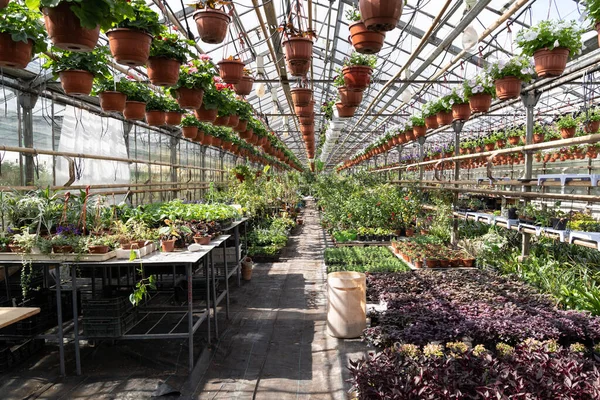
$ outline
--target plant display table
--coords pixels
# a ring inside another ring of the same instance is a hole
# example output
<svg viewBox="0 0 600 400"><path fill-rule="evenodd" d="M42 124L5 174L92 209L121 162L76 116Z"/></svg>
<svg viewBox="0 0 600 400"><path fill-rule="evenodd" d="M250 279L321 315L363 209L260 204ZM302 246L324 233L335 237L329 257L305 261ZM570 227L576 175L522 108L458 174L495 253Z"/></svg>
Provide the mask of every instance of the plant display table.
<svg viewBox="0 0 600 400"><path fill-rule="evenodd" d="M37 314L40 312L40 308L18 307L0 307L0 328L2 328Z"/></svg>

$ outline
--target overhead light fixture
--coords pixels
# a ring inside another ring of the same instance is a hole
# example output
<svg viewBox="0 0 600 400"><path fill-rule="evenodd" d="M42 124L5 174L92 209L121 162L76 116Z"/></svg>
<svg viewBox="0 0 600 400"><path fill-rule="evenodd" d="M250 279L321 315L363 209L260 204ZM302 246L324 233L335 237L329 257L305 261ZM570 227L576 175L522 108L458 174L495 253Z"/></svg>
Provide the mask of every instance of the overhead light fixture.
<svg viewBox="0 0 600 400"><path fill-rule="evenodd" d="M258 98L262 98L265 96L266 92L264 83L260 83L256 86L255 93Z"/></svg>
<svg viewBox="0 0 600 400"><path fill-rule="evenodd" d="M464 31L462 37L462 45L464 50L468 50L472 48L477 44L478 40L478 34L474 27L470 24Z"/></svg>
<svg viewBox="0 0 600 400"><path fill-rule="evenodd" d="M405 103L409 103L414 95L414 94L410 86L401 94L401 100Z"/></svg>

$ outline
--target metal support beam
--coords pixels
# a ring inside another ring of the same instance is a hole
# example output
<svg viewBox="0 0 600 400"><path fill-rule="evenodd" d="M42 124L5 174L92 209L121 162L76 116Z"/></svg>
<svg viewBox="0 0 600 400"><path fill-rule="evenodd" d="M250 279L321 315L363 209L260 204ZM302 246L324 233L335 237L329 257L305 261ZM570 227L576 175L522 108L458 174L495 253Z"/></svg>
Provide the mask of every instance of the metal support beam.
<svg viewBox="0 0 600 400"><path fill-rule="evenodd" d="M170 161L173 166L171 168L171 175L170 179L172 183L176 184L178 181L178 169L176 165L178 164L179 144L180 141L178 137L170 137ZM172 192L173 200L178 198L178 190L174 188Z"/></svg>
<svg viewBox="0 0 600 400"><path fill-rule="evenodd" d="M452 126L455 134L454 137L454 155L457 156L459 155L460 143L460 135L464 126L464 121L457 120L452 123ZM458 243L459 237L458 220L453 217L452 222L451 243L455 245ZM460 179L460 160L456 160L454 163L454 180L457 181ZM453 195L453 209L455 209L458 201L458 197L459 193L455 192ZM456 184L455 187L459 187Z"/></svg>
<svg viewBox="0 0 600 400"><path fill-rule="evenodd" d="M26 93L22 93L18 96L19 104L22 110L22 118L21 122L22 130L23 147L30 148L34 148L33 127L33 109L37 101L38 97L37 95ZM33 185L35 180L35 164L34 155L30 154L25 154L20 156L23 157L25 162L25 177L24 181L25 185Z"/></svg>
<svg viewBox="0 0 600 400"><path fill-rule="evenodd" d="M419 150L419 161L423 163L424 155L424 146L426 139L425 137L420 137L418 138ZM424 176L424 168L422 165L419 169L419 180L423 180Z"/></svg>

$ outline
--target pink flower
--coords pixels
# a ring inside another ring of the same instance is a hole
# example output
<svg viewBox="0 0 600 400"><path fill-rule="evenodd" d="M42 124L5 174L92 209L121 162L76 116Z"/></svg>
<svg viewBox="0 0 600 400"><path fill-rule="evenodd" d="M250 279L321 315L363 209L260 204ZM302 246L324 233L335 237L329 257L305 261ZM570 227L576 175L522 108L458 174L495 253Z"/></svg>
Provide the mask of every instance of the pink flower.
<svg viewBox="0 0 600 400"><path fill-rule="evenodd" d="M201 54L199 57L199 59L203 61L208 61L213 59L207 54Z"/></svg>
<svg viewBox="0 0 600 400"><path fill-rule="evenodd" d="M189 73L197 73L198 71L199 70L195 67L193 67L189 69Z"/></svg>

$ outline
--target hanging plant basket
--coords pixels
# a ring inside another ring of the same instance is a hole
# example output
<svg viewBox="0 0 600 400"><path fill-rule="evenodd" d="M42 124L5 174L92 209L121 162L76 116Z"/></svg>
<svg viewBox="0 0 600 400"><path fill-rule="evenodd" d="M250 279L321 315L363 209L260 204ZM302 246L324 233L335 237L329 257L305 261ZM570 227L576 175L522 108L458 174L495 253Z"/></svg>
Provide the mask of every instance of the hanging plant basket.
<svg viewBox="0 0 600 400"><path fill-rule="evenodd" d="M99 93L100 105L103 111L108 112L117 112L122 113L125 108L127 96L121 92L113 91Z"/></svg>
<svg viewBox="0 0 600 400"><path fill-rule="evenodd" d="M453 119L453 115L451 111L447 112L441 111L436 114L437 121L439 125L440 126L444 126L449 125L452 123Z"/></svg>
<svg viewBox="0 0 600 400"><path fill-rule="evenodd" d="M511 77L513 76L499 79L495 81L496 95L501 100L507 100L517 98L520 96L521 91L522 81L515 77Z"/></svg>
<svg viewBox="0 0 600 400"><path fill-rule="evenodd" d="M541 133L542 134L534 133L533 136L533 142L534 144L543 143L545 138L545 134Z"/></svg>
<svg viewBox="0 0 600 400"><path fill-rule="evenodd" d="M464 103L462 104L454 104L452 107L452 112L453 120L460 120L465 121L469 119L471 115L471 109L469 103Z"/></svg>
<svg viewBox="0 0 600 400"><path fill-rule="evenodd" d="M237 115L231 115L230 114L229 119L227 126L233 128L237 127L238 123L239 125L240 117Z"/></svg>
<svg viewBox="0 0 600 400"><path fill-rule="evenodd" d="M560 131L561 137L564 139L566 139L574 137L576 132L576 128L574 127L570 128L561 128Z"/></svg>
<svg viewBox="0 0 600 400"><path fill-rule="evenodd" d="M436 129L440 126L439 125L437 118L437 115L431 115L433 116L426 117L425 120L426 128L429 129Z"/></svg>
<svg viewBox="0 0 600 400"><path fill-rule="evenodd" d="M311 100L312 100L313 92L310 88L292 88L291 91L292 102L295 107L303 107L308 106Z"/></svg>
<svg viewBox="0 0 600 400"><path fill-rule="evenodd" d="M203 145L208 146L212 146L213 144L213 137L209 135L202 132L203 134L200 138L200 132L198 137L197 135L197 139L199 138L200 141Z"/></svg>
<svg viewBox="0 0 600 400"><path fill-rule="evenodd" d="M307 125L314 124L314 115L313 115L305 117L301 116L298 117L301 124Z"/></svg>
<svg viewBox="0 0 600 400"><path fill-rule="evenodd" d="M412 129L404 132L407 142L412 141L416 139L415 135Z"/></svg>
<svg viewBox="0 0 600 400"><path fill-rule="evenodd" d="M533 57L534 57L535 68L537 75L541 78L559 76L564 72L568 59L570 51L565 48L556 48L552 50L542 49L535 52Z"/></svg>
<svg viewBox="0 0 600 400"><path fill-rule="evenodd" d="M26 43L21 41L17 42L13 41L10 34L6 33L0 33L0 67L25 69L30 62L33 54L33 41L29 40Z"/></svg>
<svg viewBox="0 0 600 400"><path fill-rule="evenodd" d="M227 126L230 117L229 115L225 115L223 116L216 116L218 117L214 120L213 125L218 126Z"/></svg>
<svg viewBox="0 0 600 400"><path fill-rule="evenodd" d="M339 118L350 118L354 117L355 113L357 107L349 107L340 102L335 103L338 112Z"/></svg>
<svg viewBox="0 0 600 400"><path fill-rule="evenodd" d="M153 36L143 31L125 28L115 28L106 33L109 40L109 45L112 56L118 63L129 66L144 66L148 61L150 52L150 48L153 38Z"/></svg>
<svg viewBox="0 0 600 400"><path fill-rule="evenodd" d="M585 132L590 134L597 133L600 128L600 121L591 121L584 124L584 130Z"/></svg>
<svg viewBox="0 0 600 400"><path fill-rule="evenodd" d="M147 64L147 70L149 78L152 84L158 86L174 86L177 82L179 78L179 73L181 65L179 61L162 57L149 57Z"/></svg>
<svg viewBox="0 0 600 400"><path fill-rule="evenodd" d="M313 50L313 42L311 38L298 36L296 37L290 37L283 41L283 45L286 57L287 64L292 76L303 76L307 74L310 68Z"/></svg>
<svg viewBox="0 0 600 400"><path fill-rule="evenodd" d="M246 130L244 131L240 131L239 134L240 138L246 141L248 141L253 137L253 133L252 130Z"/></svg>
<svg viewBox="0 0 600 400"><path fill-rule="evenodd" d="M252 90L254 82L254 78L250 76L243 76L240 82L234 85L234 90L238 96L246 96L250 94Z"/></svg>
<svg viewBox="0 0 600 400"><path fill-rule="evenodd" d="M213 9L205 8L194 13L193 15L198 31L201 40L206 43L213 44L218 44L223 42L226 37L228 30L228 26L232 19L222 9Z"/></svg>
<svg viewBox="0 0 600 400"><path fill-rule="evenodd" d="M89 95L91 92L93 84L94 75L88 71L78 70L66 70L59 73L60 81L64 91L68 95L76 96Z"/></svg>
<svg viewBox="0 0 600 400"><path fill-rule="evenodd" d="M475 94L469 98L469 104L472 112L480 112L484 113L488 111L491 106L492 96L488 94L483 93Z"/></svg>
<svg viewBox="0 0 600 400"><path fill-rule="evenodd" d="M219 73L221 78L225 83L230 84L238 84L242 79L243 75L244 63L236 58L231 60L227 59L223 59L217 64L219 68Z"/></svg>
<svg viewBox="0 0 600 400"><path fill-rule="evenodd" d="M182 127L182 133L185 138L187 138L191 140L195 140L198 134L199 130L197 126L184 126L186 127Z"/></svg>
<svg viewBox="0 0 600 400"><path fill-rule="evenodd" d="M352 66L350 67L344 67L342 70L344 82L346 87L350 90L364 90L369 86L372 73L372 68L367 66Z"/></svg>
<svg viewBox="0 0 600 400"><path fill-rule="evenodd" d="M417 138L424 137L427 129L426 126L414 126L413 129L413 134L415 138Z"/></svg>
<svg viewBox="0 0 600 400"><path fill-rule="evenodd" d="M185 87L181 87L176 90L176 100L180 107L187 110L196 110L202 106L204 93L203 89L189 89Z"/></svg>
<svg viewBox="0 0 600 400"><path fill-rule="evenodd" d="M367 28L367 29L375 31L390 31L395 29L399 21L402 14L404 0L360 0L359 4L362 20Z"/></svg>
<svg viewBox="0 0 600 400"><path fill-rule="evenodd" d="M237 126L233 129L238 132L243 132L247 130L248 121L246 120L239 120L239 122Z"/></svg>
<svg viewBox="0 0 600 400"><path fill-rule="evenodd" d="M314 100L310 100L312 101L307 106L301 107L295 107L295 110L296 114L300 117L309 117L314 116Z"/></svg>
<svg viewBox="0 0 600 400"><path fill-rule="evenodd" d="M167 125L174 126L180 125L183 117L183 114L179 112L174 111L170 111L165 113L165 122Z"/></svg>
<svg viewBox="0 0 600 400"><path fill-rule="evenodd" d="M347 87L343 86L339 88L338 87L338 91L341 103L348 107L357 107L361 104L363 97L363 90L349 90Z"/></svg>
<svg viewBox="0 0 600 400"><path fill-rule="evenodd" d="M54 46L64 50L89 52L95 48L99 38L100 30L100 25L93 29L83 28L78 17L71 10L72 3L68 2L62 2L56 7L44 7L42 11L44 15L45 26L49 36Z"/></svg>
<svg viewBox="0 0 600 400"><path fill-rule="evenodd" d="M520 140L520 137L518 136L510 136L507 138L510 145L514 145L513 146L518 144Z"/></svg>
<svg viewBox="0 0 600 400"><path fill-rule="evenodd" d="M147 111L146 114L146 121L148 125L153 126L160 126L165 125L166 112L157 110L153 110L151 111Z"/></svg>
<svg viewBox="0 0 600 400"><path fill-rule="evenodd" d="M385 33L368 30L362 20L349 25L350 35L350 41L357 52L363 54L376 54L382 49L385 38Z"/></svg>
<svg viewBox="0 0 600 400"><path fill-rule="evenodd" d="M129 120L143 120L145 116L146 103L142 102L134 101L127 101L125 108L123 112L124 117Z"/></svg>

